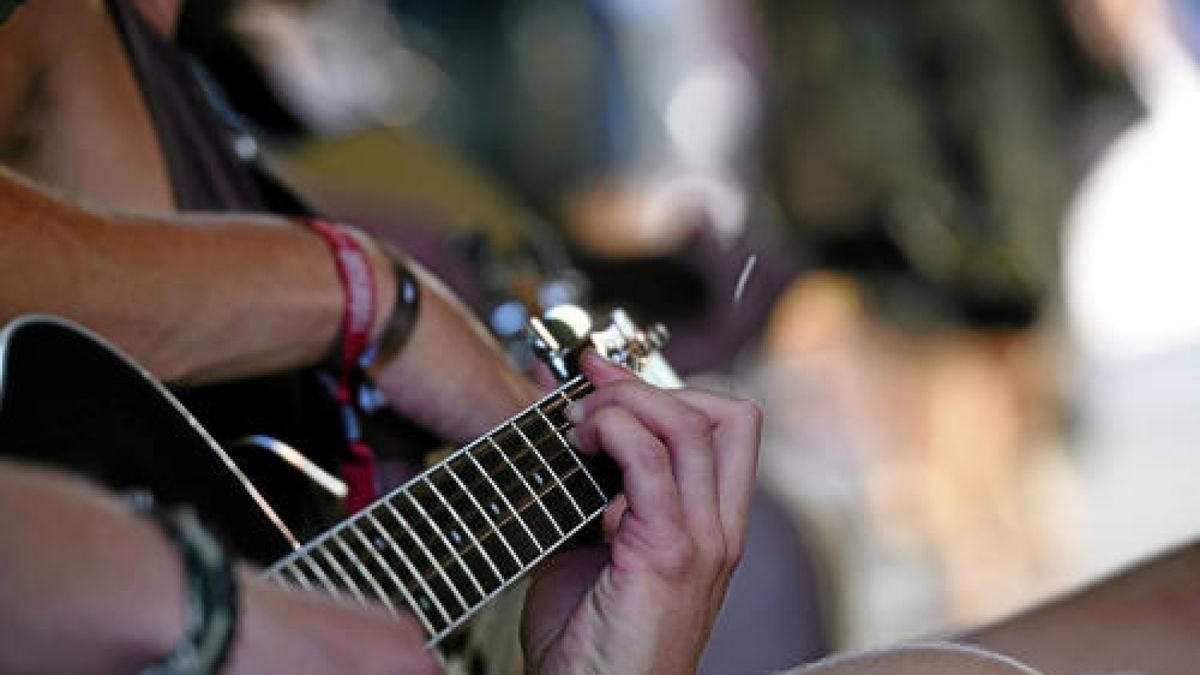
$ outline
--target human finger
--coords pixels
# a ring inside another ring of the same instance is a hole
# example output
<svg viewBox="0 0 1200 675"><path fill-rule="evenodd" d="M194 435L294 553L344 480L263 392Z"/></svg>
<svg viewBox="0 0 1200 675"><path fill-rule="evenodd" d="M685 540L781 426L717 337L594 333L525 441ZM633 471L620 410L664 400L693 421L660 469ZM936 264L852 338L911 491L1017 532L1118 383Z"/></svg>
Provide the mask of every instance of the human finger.
<svg viewBox="0 0 1200 675"><path fill-rule="evenodd" d="M693 389L686 389L676 392L679 397L693 407L704 412L714 424L712 431L719 511L723 529L734 553L740 558L756 476L762 425L762 411L754 402Z"/></svg>
<svg viewBox="0 0 1200 675"><path fill-rule="evenodd" d="M692 533L710 533L720 526L717 487L713 448L713 422L705 414L674 395L634 379L619 378L598 387L593 393L572 405L567 416L576 422L607 407L617 407L633 415L644 427L661 440L670 460L686 520ZM704 543L721 544L705 538Z"/></svg>
<svg viewBox="0 0 1200 675"><path fill-rule="evenodd" d="M616 462L621 471L628 512L636 514L639 523L652 529L657 536L674 536L684 525L679 494L667 450L661 440L653 434L629 411L613 406L606 406L593 412L579 422L573 433L580 450L586 453L604 452Z"/></svg>
<svg viewBox="0 0 1200 675"><path fill-rule="evenodd" d="M550 367L541 361L537 361L533 365L529 372L529 374L538 387L543 392L549 392L555 390L559 384L553 372Z"/></svg>
<svg viewBox="0 0 1200 675"><path fill-rule="evenodd" d="M583 351L580 357L580 368L583 373L594 386L598 388L615 381L630 380L637 380L638 376L633 371L602 356L594 349L589 348Z"/></svg>
<svg viewBox="0 0 1200 675"><path fill-rule="evenodd" d="M628 505L624 494L617 494L605 508L602 514L602 524L603 540L608 543L615 537L624 514L628 508Z"/></svg>

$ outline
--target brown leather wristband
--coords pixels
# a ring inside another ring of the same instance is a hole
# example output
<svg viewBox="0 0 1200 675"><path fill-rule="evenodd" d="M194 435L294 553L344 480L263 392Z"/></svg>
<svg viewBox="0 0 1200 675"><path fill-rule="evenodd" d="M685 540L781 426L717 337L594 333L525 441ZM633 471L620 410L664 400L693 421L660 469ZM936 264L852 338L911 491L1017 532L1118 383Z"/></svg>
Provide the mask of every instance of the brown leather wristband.
<svg viewBox="0 0 1200 675"><path fill-rule="evenodd" d="M364 353L359 363L360 367L366 370L377 364L385 363L401 351L407 343L412 334L418 319L420 304L420 283L403 259L386 246L382 246L390 262L395 281L395 298L389 315L379 338L372 343Z"/></svg>

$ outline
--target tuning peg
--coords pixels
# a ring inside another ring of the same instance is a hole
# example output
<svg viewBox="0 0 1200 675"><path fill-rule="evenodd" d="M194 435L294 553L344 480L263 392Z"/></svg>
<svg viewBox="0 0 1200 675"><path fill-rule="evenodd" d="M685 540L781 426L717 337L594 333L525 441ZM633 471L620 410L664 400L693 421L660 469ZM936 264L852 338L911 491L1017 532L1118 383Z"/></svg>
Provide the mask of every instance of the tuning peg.
<svg viewBox="0 0 1200 675"><path fill-rule="evenodd" d="M560 382L565 382L578 373L578 356L580 351L587 343L588 337L592 329L591 316L583 309L573 305L563 304L548 310L542 318L534 317L527 322L527 337L533 352L548 365Z"/></svg>
<svg viewBox="0 0 1200 675"><path fill-rule="evenodd" d="M669 331L663 324L655 324L647 329L640 329L623 309L612 310L609 327L591 334L591 341L597 350L612 361L622 364L640 373L647 360L666 344L669 338Z"/></svg>

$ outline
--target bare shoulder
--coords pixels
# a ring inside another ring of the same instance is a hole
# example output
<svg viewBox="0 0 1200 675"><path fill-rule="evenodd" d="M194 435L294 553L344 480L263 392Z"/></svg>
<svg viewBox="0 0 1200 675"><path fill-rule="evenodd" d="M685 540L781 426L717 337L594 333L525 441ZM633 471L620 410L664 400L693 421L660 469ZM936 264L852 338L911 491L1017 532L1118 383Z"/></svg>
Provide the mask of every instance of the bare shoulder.
<svg viewBox="0 0 1200 675"><path fill-rule="evenodd" d="M843 656L837 656L822 662L788 671L786 675L1039 675L1038 671L1001 655L974 647L947 643L909 645L883 650Z"/></svg>
<svg viewBox="0 0 1200 675"><path fill-rule="evenodd" d="M4 146L8 130L15 124L15 119L39 66L36 45L39 22L32 10L18 9L6 22L0 25L0 149Z"/></svg>
<svg viewBox="0 0 1200 675"><path fill-rule="evenodd" d="M53 66L58 56L105 20L104 4L95 0L34 0L21 6L0 27L0 148L4 145L5 137L17 125L21 113L29 108L40 81Z"/></svg>

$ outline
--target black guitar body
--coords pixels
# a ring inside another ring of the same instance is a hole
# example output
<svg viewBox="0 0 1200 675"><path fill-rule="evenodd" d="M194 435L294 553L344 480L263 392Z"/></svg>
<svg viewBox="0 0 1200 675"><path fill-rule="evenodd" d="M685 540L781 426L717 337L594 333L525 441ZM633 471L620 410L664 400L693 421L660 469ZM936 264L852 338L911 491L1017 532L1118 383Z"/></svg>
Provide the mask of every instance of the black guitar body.
<svg viewBox="0 0 1200 675"><path fill-rule="evenodd" d="M49 466L84 475L118 491L145 490L161 505L189 504L241 555L260 564L270 563L293 549L279 525L283 523L229 457L167 391L140 368L101 339L58 318L33 316L16 320L0 332L0 457Z"/></svg>
<svg viewBox="0 0 1200 675"><path fill-rule="evenodd" d="M293 508L314 490L308 479L268 453L238 455L238 464L165 388L127 357L96 335L57 317L34 316L17 319L0 331L0 457L48 466L84 475L118 492L149 493L159 505L187 504L242 556L267 567L266 578L413 613L425 627L431 647L456 632L477 610L573 537L595 531L600 516L620 487L610 461L595 463L578 455L568 440L568 405L591 393L591 383L578 374L479 439L456 450L401 487L343 520L337 508ZM629 353L647 353L643 345L629 342ZM262 494L260 485L270 485L271 495Z"/></svg>

